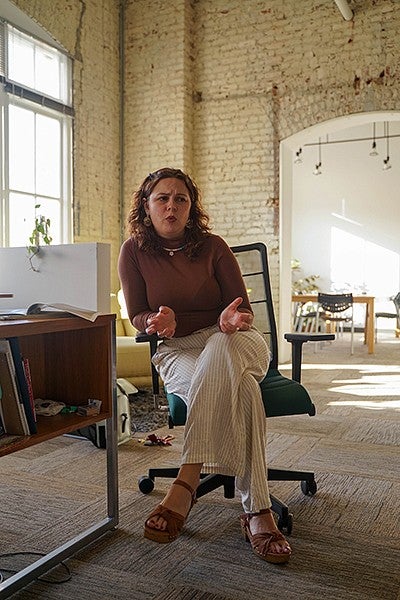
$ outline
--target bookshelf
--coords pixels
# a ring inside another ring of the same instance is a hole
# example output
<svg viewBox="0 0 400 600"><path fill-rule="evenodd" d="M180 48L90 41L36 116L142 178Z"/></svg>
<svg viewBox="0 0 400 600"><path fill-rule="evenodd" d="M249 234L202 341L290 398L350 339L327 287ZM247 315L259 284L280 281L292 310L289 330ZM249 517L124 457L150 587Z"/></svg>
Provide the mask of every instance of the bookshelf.
<svg viewBox="0 0 400 600"><path fill-rule="evenodd" d="M73 413L48 417L37 417L37 434L15 438L0 447L0 457L67 433L105 419L107 435L107 516L96 524L0 584L0 600L8 597L59 563L118 524L118 493L117 440L115 374L115 315L100 315L94 323L77 317L36 317L0 322L0 338L18 337L23 356L28 358L35 397L57 400L73 406L86 405L89 398L100 399L102 403L99 415L86 417Z"/></svg>

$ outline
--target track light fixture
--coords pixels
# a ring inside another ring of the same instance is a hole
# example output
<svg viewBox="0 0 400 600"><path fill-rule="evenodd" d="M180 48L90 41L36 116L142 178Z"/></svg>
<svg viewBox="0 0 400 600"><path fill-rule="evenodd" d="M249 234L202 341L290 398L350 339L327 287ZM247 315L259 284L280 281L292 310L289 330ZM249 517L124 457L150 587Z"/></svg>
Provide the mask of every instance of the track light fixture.
<svg viewBox="0 0 400 600"><path fill-rule="evenodd" d="M320 175L322 174L321 165L322 167L321 163L317 163L313 172L314 175Z"/></svg>
<svg viewBox="0 0 400 600"><path fill-rule="evenodd" d="M390 165L389 148L389 122L384 122L384 134L386 137L386 159L383 160L384 165L383 166L383 170L387 171L388 170L392 168L391 163Z"/></svg>
<svg viewBox="0 0 400 600"><path fill-rule="evenodd" d="M372 136L361 137L345 139L337 139L329 140L326 134L326 140L319 137L317 142L308 142L299 147L294 160L295 165L303 162L303 158L304 150L318 145L318 162L316 162L314 170L312 171L314 175L318 175L322 174L322 162L321 153L322 145L326 146L341 144L345 144L359 142L372 142L371 151L370 149L369 155L373 157L379 155L377 148L377 140L386 140L386 158L383 159L383 170L387 171L392 168L390 161L389 144L391 139L396 138L400 138L400 133L393 133L391 136L389 131L390 123L386 121L382 123L384 127L383 134L378 135L376 122L372 123L373 127Z"/></svg>
<svg viewBox="0 0 400 600"><path fill-rule="evenodd" d="M390 170L392 167L389 161L389 157L388 157L382 161L384 162L383 170Z"/></svg>
<svg viewBox="0 0 400 600"><path fill-rule="evenodd" d="M377 124L373 123L373 135L372 148L369 154L369 155L373 157L378 155L378 151L376 149L376 125Z"/></svg>
<svg viewBox="0 0 400 600"><path fill-rule="evenodd" d="M318 175L322 174L322 170L321 169L322 165L321 156L321 138L319 138L318 151L318 157L319 161L315 166L315 168L313 172L314 175Z"/></svg>
<svg viewBox="0 0 400 600"><path fill-rule="evenodd" d="M303 162L302 159L302 148L300 147L296 153L296 157L294 161L294 164L301 164Z"/></svg>

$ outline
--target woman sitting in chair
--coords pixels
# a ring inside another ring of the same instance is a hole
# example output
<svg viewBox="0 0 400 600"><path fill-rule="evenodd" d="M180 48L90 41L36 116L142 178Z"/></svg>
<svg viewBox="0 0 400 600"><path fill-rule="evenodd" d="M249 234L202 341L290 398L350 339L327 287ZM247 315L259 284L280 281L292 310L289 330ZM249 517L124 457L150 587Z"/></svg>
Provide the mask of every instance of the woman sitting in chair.
<svg viewBox="0 0 400 600"><path fill-rule="evenodd" d="M243 534L259 557L273 563L288 562L291 552L290 546L278 529L270 509L266 459L266 420L259 384L268 370L270 352L265 340L253 325L253 315L239 266L229 247L223 239L211 233L208 225L209 219L201 205L197 187L188 175L177 169L164 168L148 175L134 196L128 219L130 237L122 245L119 260L119 273L130 319L136 328L149 334L157 333L161 340L153 361L168 391L182 397L188 410L180 470L167 495L145 521L144 536L160 543L171 542L177 538L194 503L203 465L208 472L235 476L244 511L240 519Z"/></svg>

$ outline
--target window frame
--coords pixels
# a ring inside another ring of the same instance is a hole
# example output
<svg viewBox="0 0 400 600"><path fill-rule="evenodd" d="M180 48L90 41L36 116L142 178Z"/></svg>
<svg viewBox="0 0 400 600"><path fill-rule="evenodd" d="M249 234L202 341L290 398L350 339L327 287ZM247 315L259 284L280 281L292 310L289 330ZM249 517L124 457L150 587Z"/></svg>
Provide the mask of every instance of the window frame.
<svg viewBox="0 0 400 600"><path fill-rule="evenodd" d="M10 138L9 125L9 108L11 104L38 114L54 118L60 122L60 197L49 196L48 198L60 201L59 243L71 243L73 239L73 187L72 172L73 158L72 154L73 142L73 107L53 97L45 95L8 78L8 33L10 28L29 38L42 47L50 47L52 52L60 52L63 56L63 68L66 79L64 85L68 87L67 98L69 102L72 97L72 59L55 45L53 46L22 30L12 23L0 18L0 135L1 139L0 148L0 160L1 164L0 175L1 204L0 223L0 247L9 247L11 234L10 213L10 194L15 193L33 197L35 204L40 204L40 198L47 198L36 189L28 191L9 188L9 175L10 165L8 151Z"/></svg>

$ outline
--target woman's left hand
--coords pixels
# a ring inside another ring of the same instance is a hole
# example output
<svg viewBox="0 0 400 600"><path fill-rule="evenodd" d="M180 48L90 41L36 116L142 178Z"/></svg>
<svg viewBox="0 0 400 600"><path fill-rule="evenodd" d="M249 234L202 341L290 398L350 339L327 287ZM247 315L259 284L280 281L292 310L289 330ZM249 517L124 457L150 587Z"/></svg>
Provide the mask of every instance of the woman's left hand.
<svg viewBox="0 0 400 600"><path fill-rule="evenodd" d="M224 333L231 334L237 331L247 331L251 328L253 321L253 314L246 312L240 312L237 310L244 298L238 297L222 311L219 320L219 324L220 330Z"/></svg>
<svg viewBox="0 0 400 600"><path fill-rule="evenodd" d="M160 306L158 313L154 314L147 319L147 324L146 333L151 334L157 333L161 337L168 338L172 338L175 333L177 323L176 322L175 315L174 311L170 308L166 306Z"/></svg>

